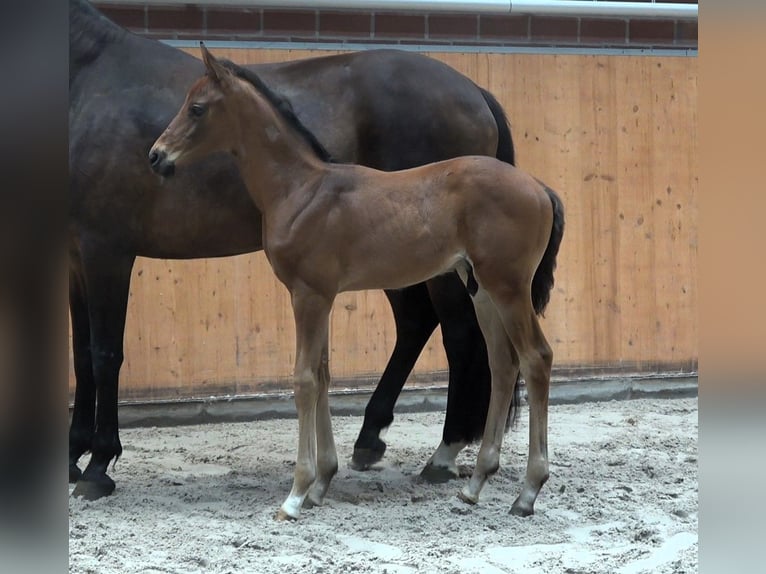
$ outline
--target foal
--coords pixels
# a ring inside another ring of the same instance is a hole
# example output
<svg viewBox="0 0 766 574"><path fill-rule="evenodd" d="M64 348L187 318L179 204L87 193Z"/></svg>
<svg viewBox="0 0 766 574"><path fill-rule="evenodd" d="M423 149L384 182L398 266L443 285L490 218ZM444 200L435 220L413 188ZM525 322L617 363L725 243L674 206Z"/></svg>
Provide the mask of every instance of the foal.
<svg viewBox="0 0 766 574"><path fill-rule="evenodd" d="M256 76L228 62L219 62L202 46L202 57L208 72L191 87L182 108L149 152L152 169L164 176L172 175L175 166L221 150L233 154L250 193L263 216L263 246L272 268L290 292L296 327L295 399L299 422L299 445L292 489L276 517L296 519L303 505L321 504L338 465L329 411L328 321L334 299L340 291L401 288L456 269L470 291L487 345L492 378L492 394L485 430L473 475L459 496L466 502L476 503L487 477L497 470L507 414L519 370L526 380L530 405L529 456L524 486L511 508L512 514L532 515L534 502L548 475L547 436L547 409L552 353L538 323L531 298L531 284L536 270L543 260L552 273L563 227L563 208L554 192L513 166L489 157L465 157L398 172L383 172L359 166L327 163L319 154L321 147L289 110L274 107L274 100Z"/></svg>

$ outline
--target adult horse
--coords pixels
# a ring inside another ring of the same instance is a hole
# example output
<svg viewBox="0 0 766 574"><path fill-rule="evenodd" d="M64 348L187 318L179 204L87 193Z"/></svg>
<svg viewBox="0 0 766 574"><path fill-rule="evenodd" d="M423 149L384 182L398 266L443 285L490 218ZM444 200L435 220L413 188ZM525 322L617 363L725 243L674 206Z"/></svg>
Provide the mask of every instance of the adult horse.
<svg viewBox="0 0 766 574"><path fill-rule="evenodd" d="M123 340L131 272L136 256L177 259L226 256L261 250L261 218L230 158L209 159L160 186L160 181L146 166L146 153L182 103L187 86L205 70L199 60L179 50L130 33L111 22L84 0L70 0L70 299L76 391L69 437L70 481L78 482L74 493L92 498L110 494L116 485L106 472L109 463L122 453L118 427L118 377L123 358ZM491 155L513 164L513 146L504 111L490 94L443 63L414 53L378 50L278 64L251 66L338 161L359 163L383 170L397 170L467 154ZM469 297L455 273L404 289L386 292L395 317L397 340L391 358L366 409L363 425L354 449L354 463L362 468L382 458L385 447L379 432L392 422L394 403L424 344L440 322L450 371L447 409L442 440L423 472L428 477L457 476L455 458L460 449L482 436L491 389L486 349ZM93 454L84 473L76 465L87 450Z"/></svg>
<svg viewBox="0 0 766 574"><path fill-rule="evenodd" d="M297 336L294 381L299 433L293 488L277 514L278 519L297 519L303 506L321 505L338 466L329 410L329 316L337 293L375 288L400 289L457 270L471 295L489 353L492 390L484 435L471 479L461 492L461 499L475 504L488 477L498 469L506 418L520 371L527 382L530 400L529 451L525 482L510 511L521 516L532 514L537 495L548 478L547 411L552 354L536 316L540 296L547 300L553 281L543 293L533 291L534 276L552 279L564 226L563 206L555 191L506 162L483 156L460 157L402 171L386 172L362 166L332 163L325 149L257 75L230 62L219 62L202 46L207 73L193 84L179 112L149 151L151 167L162 176L173 176L176 164L186 165L218 151L232 154L253 200L261 212L264 251L277 277L290 292Z"/></svg>

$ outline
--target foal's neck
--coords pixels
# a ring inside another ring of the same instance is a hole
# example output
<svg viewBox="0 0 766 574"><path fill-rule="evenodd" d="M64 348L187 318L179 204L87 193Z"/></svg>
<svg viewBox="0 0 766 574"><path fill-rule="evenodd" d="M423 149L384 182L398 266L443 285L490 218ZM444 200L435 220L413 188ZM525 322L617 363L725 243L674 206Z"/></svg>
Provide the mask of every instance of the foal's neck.
<svg viewBox="0 0 766 574"><path fill-rule="evenodd" d="M256 205L265 216L280 205L291 200L296 193L301 193L309 182L315 181L325 173L328 165L319 158L302 134L298 133L264 96L248 85L244 90L239 107L239 145L235 153L243 178Z"/></svg>

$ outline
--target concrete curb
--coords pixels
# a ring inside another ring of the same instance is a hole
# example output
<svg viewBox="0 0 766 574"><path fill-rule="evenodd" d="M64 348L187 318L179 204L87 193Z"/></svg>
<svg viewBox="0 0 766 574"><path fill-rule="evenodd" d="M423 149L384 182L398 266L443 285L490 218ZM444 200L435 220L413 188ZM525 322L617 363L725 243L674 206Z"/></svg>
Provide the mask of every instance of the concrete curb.
<svg viewBox="0 0 766 574"><path fill-rule="evenodd" d="M120 404L120 427L174 426L220 422L240 422L280 418L296 418L296 413L292 396L287 394L277 395L270 394L254 396L218 397L207 399ZM552 381L549 403L553 405L644 398L675 398L694 397L698 395L698 375L649 375L642 376ZM446 386L406 389L401 393L395 409L395 413L442 411L446 409ZM372 391L331 392L330 402L333 415L362 415ZM526 392L521 391L526 403Z"/></svg>

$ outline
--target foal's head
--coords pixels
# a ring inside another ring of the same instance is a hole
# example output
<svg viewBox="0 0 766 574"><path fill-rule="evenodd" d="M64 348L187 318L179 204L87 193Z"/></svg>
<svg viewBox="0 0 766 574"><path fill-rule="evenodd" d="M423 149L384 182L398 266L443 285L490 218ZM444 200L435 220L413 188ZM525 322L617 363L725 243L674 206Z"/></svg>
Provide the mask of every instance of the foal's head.
<svg viewBox="0 0 766 574"><path fill-rule="evenodd" d="M238 132L238 119L235 113L236 104L231 101L233 95L244 89L243 83L228 69L212 56L205 46L201 44L203 60L207 70L205 75L192 86L181 109L152 147L149 154L149 160L154 171L165 176L173 175L176 164L186 163L215 152L224 151L234 152L232 135Z"/></svg>

